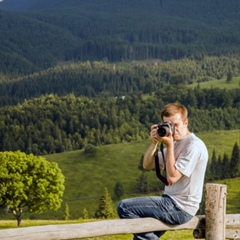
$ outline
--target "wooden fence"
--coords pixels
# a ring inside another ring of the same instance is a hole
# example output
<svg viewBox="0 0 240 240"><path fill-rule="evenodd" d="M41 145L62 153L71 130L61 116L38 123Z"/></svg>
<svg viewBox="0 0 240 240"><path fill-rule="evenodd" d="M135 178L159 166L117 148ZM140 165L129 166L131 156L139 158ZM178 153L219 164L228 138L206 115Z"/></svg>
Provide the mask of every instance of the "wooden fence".
<svg viewBox="0 0 240 240"><path fill-rule="evenodd" d="M108 220L79 224L75 224L53 225L19 228L0 230L0 239L4 240L65 240L87 238L111 235L119 235L136 233L163 230L171 231L180 230L193 230L193 236L197 239L215 240L234 239L240 239L240 214L226 214L226 185L214 184L206 184L205 189L206 202L205 215L192 217L194 218L187 223L180 225L168 225L152 218L130 219Z"/></svg>

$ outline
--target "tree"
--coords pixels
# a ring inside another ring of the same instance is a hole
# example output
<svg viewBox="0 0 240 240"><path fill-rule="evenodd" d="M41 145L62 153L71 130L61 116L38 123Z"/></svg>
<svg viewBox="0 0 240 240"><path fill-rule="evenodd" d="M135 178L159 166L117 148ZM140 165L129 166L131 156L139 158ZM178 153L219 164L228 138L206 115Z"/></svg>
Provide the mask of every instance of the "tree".
<svg viewBox="0 0 240 240"><path fill-rule="evenodd" d="M69 207L67 203L65 206L65 210L64 217L63 215L64 220L69 220L70 218Z"/></svg>
<svg viewBox="0 0 240 240"><path fill-rule="evenodd" d="M227 73L227 77L226 82L228 83L232 81L233 77L233 75L231 71L229 70Z"/></svg>
<svg viewBox="0 0 240 240"><path fill-rule="evenodd" d="M86 208L84 208L82 212L82 219L89 219L89 214Z"/></svg>
<svg viewBox="0 0 240 240"><path fill-rule="evenodd" d="M84 152L84 153L90 156L94 157L95 156L97 152L97 148L91 144L89 144L85 147Z"/></svg>
<svg viewBox="0 0 240 240"><path fill-rule="evenodd" d="M142 155L139 162L138 168L140 171L144 171L143 164L144 155Z"/></svg>
<svg viewBox="0 0 240 240"><path fill-rule="evenodd" d="M149 191L149 186L148 177L146 172L142 172L142 173L137 180L137 184L136 188L138 193L148 193Z"/></svg>
<svg viewBox="0 0 240 240"><path fill-rule="evenodd" d="M17 220L18 227L21 223L21 217L24 210L34 213L41 213L48 210L56 210L60 208L61 203L64 190L64 177L56 163L51 163L41 156L37 157L32 154L28 155L19 151L14 152L0 152L0 206L7 207L13 214Z"/></svg>
<svg viewBox="0 0 240 240"><path fill-rule="evenodd" d="M234 178L239 176L239 172L240 158L240 153L239 148L237 143L235 143L233 147L232 153L230 161L230 172L231 170L230 175L233 179Z"/></svg>
<svg viewBox="0 0 240 240"><path fill-rule="evenodd" d="M230 171L229 158L227 154L225 153L224 153L222 162L221 175L221 179L225 179L230 178Z"/></svg>
<svg viewBox="0 0 240 240"><path fill-rule="evenodd" d="M123 185L122 185L120 181L117 181L114 188L114 194L117 200L119 200L122 196L124 193Z"/></svg>
<svg viewBox="0 0 240 240"><path fill-rule="evenodd" d="M210 168L211 174L210 180L216 180L218 172L217 174L217 167L218 169L217 162L217 158L215 149L214 148L212 155Z"/></svg>
<svg viewBox="0 0 240 240"><path fill-rule="evenodd" d="M114 210L112 201L111 197L108 192L107 188L105 187L103 194L100 199L98 208L95 213L95 217L97 218L101 218L108 219L113 218L117 215L116 214Z"/></svg>

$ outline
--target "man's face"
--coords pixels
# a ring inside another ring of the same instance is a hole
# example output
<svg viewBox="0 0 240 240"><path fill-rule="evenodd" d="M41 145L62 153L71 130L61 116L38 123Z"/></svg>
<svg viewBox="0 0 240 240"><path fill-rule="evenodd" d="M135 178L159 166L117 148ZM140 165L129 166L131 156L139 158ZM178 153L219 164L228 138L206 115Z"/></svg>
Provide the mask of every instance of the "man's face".
<svg viewBox="0 0 240 240"><path fill-rule="evenodd" d="M180 113L178 113L170 117L163 117L163 121L166 122L167 122L174 126L175 129L174 136L173 136L175 141L179 141L186 137L186 136L188 132L188 127L187 129L188 124L188 120L187 119L183 120Z"/></svg>

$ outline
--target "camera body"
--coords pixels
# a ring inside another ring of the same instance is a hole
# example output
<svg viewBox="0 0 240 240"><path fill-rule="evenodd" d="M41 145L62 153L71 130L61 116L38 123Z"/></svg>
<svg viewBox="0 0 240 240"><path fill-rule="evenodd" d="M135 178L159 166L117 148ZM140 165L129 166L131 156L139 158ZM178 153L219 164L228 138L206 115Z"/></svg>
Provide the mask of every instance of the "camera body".
<svg viewBox="0 0 240 240"><path fill-rule="evenodd" d="M175 130L174 126L169 123L165 122L163 123L159 125L158 124L158 128L157 133L159 137L164 137L168 135L171 129L172 133L172 137L174 134Z"/></svg>

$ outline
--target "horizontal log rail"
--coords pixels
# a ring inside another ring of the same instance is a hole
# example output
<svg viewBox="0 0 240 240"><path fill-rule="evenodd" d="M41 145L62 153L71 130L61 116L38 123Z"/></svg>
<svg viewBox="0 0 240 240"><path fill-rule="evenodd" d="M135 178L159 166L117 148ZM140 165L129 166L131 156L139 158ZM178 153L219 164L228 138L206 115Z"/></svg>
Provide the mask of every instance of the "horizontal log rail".
<svg viewBox="0 0 240 240"><path fill-rule="evenodd" d="M204 234L205 230L204 226L205 224L205 218L204 214L199 216L196 216L186 224L178 225L171 225L165 224L155 219L151 218L128 219L108 220L78 224L49 225L44 226L24 227L11 229L1 230L0 233L0 239L3 240L60 240L66 239L64 240L87 238L104 236L113 235L120 235L152 231L163 230L171 231L180 230L194 230L193 234L196 239L204 238ZM240 229L240 214L227 214L226 217L226 239L240 239L240 234L238 229Z"/></svg>

